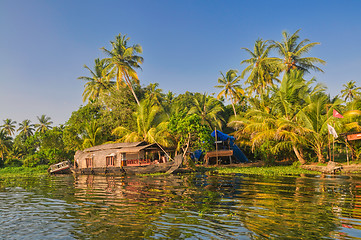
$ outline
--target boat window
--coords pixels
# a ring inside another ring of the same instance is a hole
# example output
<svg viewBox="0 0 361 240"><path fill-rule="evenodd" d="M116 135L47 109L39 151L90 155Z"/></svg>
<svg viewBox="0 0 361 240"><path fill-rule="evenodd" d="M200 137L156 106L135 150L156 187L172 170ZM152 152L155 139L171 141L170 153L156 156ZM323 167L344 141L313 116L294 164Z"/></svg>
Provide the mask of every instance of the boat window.
<svg viewBox="0 0 361 240"><path fill-rule="evenodd" d="M106 166L114 166L114 156L106 156Z"/></svg>
<svg viewBox="0 0 361 240"><path fill-rule="evenodd" d="M86 167L89 168L93 167L93 159L91 158L87 158L85 159L86 161Z"/></svg>

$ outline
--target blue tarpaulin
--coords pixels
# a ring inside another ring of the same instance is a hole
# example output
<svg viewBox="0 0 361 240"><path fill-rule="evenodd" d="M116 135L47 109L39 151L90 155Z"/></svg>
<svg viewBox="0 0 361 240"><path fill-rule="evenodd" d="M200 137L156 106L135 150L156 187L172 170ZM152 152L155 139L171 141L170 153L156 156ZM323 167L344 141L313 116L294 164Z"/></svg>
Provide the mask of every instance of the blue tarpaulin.
<svg viewBox="0 0 361 240"><path fill-rule="evenodd" d="M244 162L248 162L248 159L244 154L234 142L235 138L232 136L230 136L218 130L216 130L211 133L211 136L215 138L217 132L217 141L226 141L230 140L230 146L233 151L233 154L239 161Z"/></svg>

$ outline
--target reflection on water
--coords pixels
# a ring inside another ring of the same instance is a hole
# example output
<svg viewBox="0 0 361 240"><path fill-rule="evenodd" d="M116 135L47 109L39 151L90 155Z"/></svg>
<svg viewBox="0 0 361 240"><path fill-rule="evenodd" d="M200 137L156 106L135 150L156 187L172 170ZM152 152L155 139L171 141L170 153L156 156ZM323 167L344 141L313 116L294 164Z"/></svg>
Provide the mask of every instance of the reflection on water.
<svg viewBox="0 0 361 240"><path fill-rule="evenodd" d="M0 178L0 238L9 239L159 239L332 239L361 239L361 178L356 176L339 176L335 177L325 176L277 177L245 176L212 176L200 175L131 177L127 176L90 176L82 175L52 176L40 178Z"/></svg>

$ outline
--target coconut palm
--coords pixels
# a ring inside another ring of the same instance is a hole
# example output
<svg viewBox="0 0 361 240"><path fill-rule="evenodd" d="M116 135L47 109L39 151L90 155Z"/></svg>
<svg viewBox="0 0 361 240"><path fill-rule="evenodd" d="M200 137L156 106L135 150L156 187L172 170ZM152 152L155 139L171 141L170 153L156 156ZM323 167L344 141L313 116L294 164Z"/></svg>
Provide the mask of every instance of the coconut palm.
<svg viewBox="0 0 361 240"><path fill-rule="evenodd" d="M327 124L331 123L334 119L333 114L333 109L337 108L342 102L341 100L337 98L333 101L331 101L328 95L327 96L324 92L320 92L315 94L307 96L305 107L300 111L298 115L299 119L299 123L307 130L307 134L306 139L309 145L313 150L317 156L319 162L324 162L323 151L327 142L327 138L328 134Z"/></svg>
<svg viewBox="0 0 361 240"><path fill-rule="evenodd" d="M110 63L113 68L116 74L116 79L117 87L123 86L124 83L128 86L132 93L138 105L140 105L139 101L135 93L134 89L132 85L132 80L137 84L139 84L139 79L135 69L141 69L140 64L144 63L143 62L143 57L136 54L142 54L142 47L137 44L128 47L128 42L130 38L128 38L124 35L119 34L119 35L115 37L115 42L111 41L112 49L108 50L103 47L102 50L110 57L105 60Z"/></svg>
<svg viewBox="0 0 361 240"><path fill-rule="evenodd" d="M34 123L33 125L29 119L25 119L27 120L23 120L20 124L19 122L19 128L16 130L21 132L19 133L26 138L33 135L34 129Z"/></svg>
<svg viewBox="0 0 361 240"><path fill-rule="evenodd" d="M267 41L263 41L262 39L257 39L254 46L253 52L247 48L241 48L250 54L251 58L242 61L241 64L248 64L248 66L243 70L241 74L242 79L249 72L249 76L245 82L250 85L248 89L250 95L254 92L258 94L263 94L268 86L272 86L274 85L273 81L278 81L277 77L280 71L280 69L277 63L276 58L269 57L269 53L272 47L272 46L267 45Z"/></svg>
<svg viewBox="0 0 361 240"><path fill-rule="evenodd" d="M222 124L225 120L219 114L223 111L223 107L219 101L212 97L207 95L205 92L203 95L199 94L195 95L194 98L194 106L189 110L188 114L196 114L201 117L201 122L203 125L207 125L212 130L216 127L217 127L222 130Z"/></svg>
<svg viewBox="0 0 361 240"><path fill-rule="evenodd" d="M305 103L305 97L321 92L325 90L324 86L318 83L313 89L311 86L315 81L315 79L311 79L310 81L306 81L303 77L303 72L299 70L292 70L284 75L279 87L273 89L272 102L272 106L273 112L279 116L283 116L287 119L292 119L303 106Z"/></svg>
<svg viewBox="0 0 361 240"><path fill-rule="evenodd" d="M356 82L352 80L353 81L350 81L345 84L343 84L344 89L342 90L341 91L342 96L345 100L346 101L352 101L355 97L360 96L361 96L361 91L360 93L361 87L356 87Z"/></svg>
<svg viewBox="0 0 361 240"><path fill-rule="evenodd" d="M165 146L167 146L171 143L166 139L168 134L164 134L166 127L167 122L163 121L164 120L164 116L161 109L159 105L155 105L148 99L143 99L140 103L133 115L136 122L136 129L128 128L121 126L115 128L111 133L119 137L118 142L131 142L144 141L153 143L157 142ZM163 134L159 134L159 132L163 132Z"/></svg>
<svg viewBox="0 0 361 240"><path fill-rule="evenodd" d="M52 128L50 125L54 123L50 120L52 119L44 114L39 117L38 115L37 118L39 122L38 124L34 124L34 128L35 127L37 132L44 133L48 130Z"/></svg>
<svg viewBox="0 0 361 240"><path fill-rule="evenodd" d="M92 121L85 126L85 134L83 142L83 148L87 148L102 144L103 142L101 135L102 128L99 126L98 125L96 121Z"/></svg>
<svg viewBox="0 0 361 240"><path fill-rule="evenodd" d="M303 79L303 72L295 70L291 70L290 72L285 74L279 88L275 86L272 90L273 94L269 100L269 108L265 108L260 104L249 109L243 118L236 119L236 118L231 119L227 125L236 129L235 135L239 138L243 138L250 135L249 140L253 150L257 147L261 147L264 143L268 150L275 154L287 151L289 152L293 151L298 160L303 164L306 162L303 156L303 149L307 147L309 143L306 138L311 138L309 133L313 131L309 126L305 126L300 119L300 111L305 108L308 104L312 102L311 97L323 92L324 88L320 85L313 87L309 86L315 81L313 80L307 81ZM320 140L319 136L314 136L316 140Z"/></svg>
<svg viewBox="0 0 361 240"><path fill-rule="evenodd" d="M293 119L288 119L283 116L277 116L269 113L254 109L252 109L247 112L246 116L247 120L243 122L243 135L251 136L250 143L251 141L252 150L254 151L256 147L259 147L264 144L268 145L269 151L274 154L293 151L295 155L301 164L307 163L303 156L302 146L305 144L305 134L306 130L298 123ZM234 127L240 126L241 121L234 119L227 125ZM236 134L240 135L240 128Z"/></svg>
<svg viewBox="0 0 361 240"><path fill-rule="evenodd" d="M89 66L84 65L84 68L88 69L90 73L91 77L83 76L77 78L79 79L87 81L83 94L83 102L85 102L88 98L90 101L94 101L100 96L108 94L115 82L110 80L115 75L110 71L109 67L110 63L108 63L104 60L97 58L94 62L93 70L88 67Z"/></svg>
<svg viewBox="0 0 361 240"><path fill-rule="evenodd" d="M162 89L158 89L159 83L151 83L144 89L146 90L145 97L149 99L153 104L161 105L162 99L164 95L162 92Z"/></svg>
<svg viewBox="0 0 361 240"><path fill-rule="evenodd" d="M11 146L12 141L11 141L12 139L7 133L4 129L0 130L0 152L2 162L4 159L4 154L8 152Z"/></svg>
<svg viewBox="0 0 361 240"><path fill-rule="evenodd" d="M220 72L222 77L217 79L219 84L221 84L214 87L219 88L223 90L217 95L217 99L219 99L223 96L226 98L230 98L234 113L235 117L237 115L236 112L234 104L235 104L235 99L239 98L239 95L244 95L244 91L241 87L241 85L237 84L240 81L241 77L237 76L238 70L234 70L230 69L232 70L227 71L226 76L221 72Z"/></svg>
<svg viewBox="0 0 361 240"><path fill-rule="evenodd" d="M3 120L4 124L0 127L10 136L14 134L16 130L16 121L12 121L12 119L7 119Z"/></svg>
<svg viewBox="0 0 361 240"><path fill-rule="evenodd" d="M313 70L323 72L323 70L315 65L319 63L323 64L327 63L323 60L318 58L312 57L302 57L306 54L315 46L321 44L317 42L310 43L310 39L305 39L298 43L299 38L299 33L300 29L291 35L288 32L284 31L282 33L283 38L281 42L271 41L272 45L277 51L282 58L278 58L277 61L285 72L289 72L292 69L298 69L309 73L309 70Z"/></svg>

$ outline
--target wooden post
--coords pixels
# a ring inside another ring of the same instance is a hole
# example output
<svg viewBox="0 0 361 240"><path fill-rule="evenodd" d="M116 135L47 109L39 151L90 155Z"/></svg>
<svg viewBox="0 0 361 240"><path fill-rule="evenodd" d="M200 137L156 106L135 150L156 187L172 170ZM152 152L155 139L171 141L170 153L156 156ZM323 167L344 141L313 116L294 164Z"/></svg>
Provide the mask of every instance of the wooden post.
<svg viewBox="0 0 361 240"><path fill-rule="evenodd" d="M215 127L215 137L216 151L216 165L218 165L218 151L217 136L217 132Z"/></svg>
<svg viewBox="0 0 361 240"><path fill-rule="evenodd" d="M333 141L333 163L334 161L335 154L334 151L334 145L335 139L336 138L332 137Z"/></svg>
<svg viewBox="0 0 361 240"><path fill-rule="evenodd" d="M347 135L345 138L346 151L347 159L347 165L349 165L349 159L348 152L347 139Z"/></svg>
<svg viewBox="0 0 361 240"><path fill-rule="evenodd" d="M328 155L327 153L328 157L328 160L331 161L332 157L331 149L330 138L330 134L328 134Z"/></svg>
<svg viewBox="0 0 361 240"><path fill-rule="evenodd" d="M228 142L229 150L231 150L230 141L230 139L228 139ZM230 156L230 164L234 163L232 161L232 156ZM232 151L233 151L233 150L232 149Z"/></svg>
<svg viewBox="0 0 361 240"><path fill-rule="evenodd" d="M333 144L333 150L332 148L333 154L333 163L334 161L335 154L334 151L334 146L335 138L332 134ZM335 121L334 123L334 130L335 128Z"/></svg>

